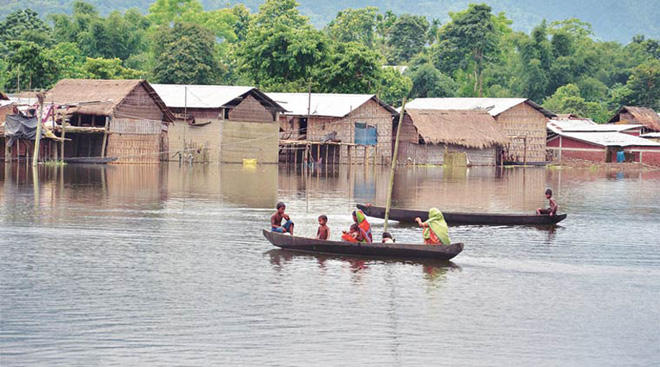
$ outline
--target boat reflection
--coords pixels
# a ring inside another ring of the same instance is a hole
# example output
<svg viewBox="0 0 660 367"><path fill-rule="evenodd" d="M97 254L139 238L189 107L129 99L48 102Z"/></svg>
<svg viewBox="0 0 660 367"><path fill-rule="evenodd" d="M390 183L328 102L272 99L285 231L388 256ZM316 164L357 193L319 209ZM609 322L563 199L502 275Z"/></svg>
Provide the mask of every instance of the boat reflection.
<svg viewBox="0 0 660 367"><path fill-rule="evenodd" d="M378 258L324 254L320 254L294 251L279 249L273 249L263 253L270 258L271 265L278 271L285 267L289 263L297 259L303 259L316 260L320 269L326 270L328 261L338 261L348 264L352 272L357 273L365 271L371 266L383 264L393 264L422 265L422 269L427 279L432 280L436 279L449 271L462 271L460 266L450 261L446 261L427 259L412 260L408 259L400 259Z"/></svg>

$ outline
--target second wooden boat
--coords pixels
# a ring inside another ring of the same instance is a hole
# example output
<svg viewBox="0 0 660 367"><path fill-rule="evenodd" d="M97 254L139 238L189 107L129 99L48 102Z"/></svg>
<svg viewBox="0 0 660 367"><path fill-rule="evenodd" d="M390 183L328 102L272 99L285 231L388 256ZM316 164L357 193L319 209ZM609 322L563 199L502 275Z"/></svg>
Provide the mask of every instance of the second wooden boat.
<svg viewBox="0 0 660 367"><path fill-rule="evenodd" d="M542 215L483 213L442 212L448 225L552 225L561 221L567 217L567 214L558 214L554 216ZM424 221L428 219L428 211L390 208L389 219L403 222L414 223L417 216ZM385 207L358 204L357 207L363 211L368 216L378 218L384 218L385 214Z"/></svg>
<svg viewBox="0 0 660 367"><path fill-rule="evenodd" d="M299 237L263 230L263 234L269 242L278 247L289 250L305 252L332 254L353 255L373 257L380 257L398 259L426 259L449 260L459 254L463 249L463 243L457 243L447 246L441 245L406 244L392 243L384 244L378 243L368 244L321 240L310 238Z"/></svg>

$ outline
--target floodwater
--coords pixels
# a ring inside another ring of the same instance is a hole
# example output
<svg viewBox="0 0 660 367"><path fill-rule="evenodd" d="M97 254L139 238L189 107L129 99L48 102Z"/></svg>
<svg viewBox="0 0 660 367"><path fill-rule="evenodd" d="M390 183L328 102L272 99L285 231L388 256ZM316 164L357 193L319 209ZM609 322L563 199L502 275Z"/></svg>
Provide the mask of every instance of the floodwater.
<svg viewBox="0 0 660 367"><path fill-rule="evenodd" d="M304 175L287 167L195 166L76 166L41 168L37 184L29 167L0 165L0 365L126 366L141 365L207 365L276 366L341 365L403 366L420 365L489 366L495 365L582 366L658 365L660 355L660 171L610 172L589 169L401 168L396 175L393 202L399 207L488 212L530 212L544 204L544 188L554 188L561 210L570 214L557 228L460 226L449 228L452 241L465 243L465 251L449 263L423 263L305 255L275 250L261 235L278 200L286 202L298 235L314 236L318 214L328 214L333 239L350 224L350 212L357 202L385 203L389 172L379 167L346 167ZM399 242L420 241L420 230L395 223L390 228ZM382 221L372 220L376 239L381 237Z"/></svg>

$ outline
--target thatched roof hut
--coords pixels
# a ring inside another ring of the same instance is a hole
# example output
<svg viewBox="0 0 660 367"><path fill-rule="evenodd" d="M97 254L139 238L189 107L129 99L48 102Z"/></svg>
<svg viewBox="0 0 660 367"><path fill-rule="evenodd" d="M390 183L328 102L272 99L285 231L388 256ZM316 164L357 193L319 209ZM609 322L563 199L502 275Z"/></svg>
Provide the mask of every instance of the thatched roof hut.
<svg viewBox="0 0 660 367"><path fill-rule="evenodd" d="M480 149L496 146L503 146L510 141L489 113L483 110L437 110L409 109L405 111L411 116L413 124L417 130L421 139L427 144L449 144Z"/></svg>
<svg viewBox="0 0 660 367"><path fill-rule="evenodd" d="M72 105L67 112L89 115L104 116L126 117L130 118L135 117L135 111L128 105L132 103L126 99L137 89L142 87L160 110L164 121L173 121L174 117L163 101L147 81L143 80L108 80L86 79L62 79L46 94L45 101L61 105ZM122 116L123 113L130 116Z"/></svg>
<svg viewBox="0 0 660 367"><path fill-rule="evenodd" d="M660 116L653 109L645 107L627 106L622 106L617 112L609 121L608 123L623 124L643 124L646 131L660 131Z"/></svg>

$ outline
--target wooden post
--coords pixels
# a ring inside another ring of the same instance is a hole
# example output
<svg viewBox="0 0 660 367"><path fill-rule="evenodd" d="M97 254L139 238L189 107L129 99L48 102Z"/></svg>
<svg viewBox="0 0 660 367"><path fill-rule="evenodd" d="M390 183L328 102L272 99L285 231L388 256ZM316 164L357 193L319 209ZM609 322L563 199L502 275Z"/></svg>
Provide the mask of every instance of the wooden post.
<svg viewBox="0 0 660 367"><path fill-rule="evenodd" d="M101 158L105 158L106 150L106 146L108 134L109 121L110 117L106 115L105 120L105 128L103 136L101 154Z"/></svg>
<svg viewBox="0 0 660 367"><path fill-rule="evenodd" d="M63 163L64 161L65 156L64 154L64 150L65 138L66 132L65 121L66 120L62 119L61 126L61 136L62 142L61 140L60 151L61 151L60 158Z"/></svg>
<svg viewBox="0 0 660 367"><path fill-rule="evenodd" d="M321 143L319 142L317 146L317 155L316 159L317 163L319 161L321 157L321 152L320 154L321 148Z"/></svg>
<svg viewBox="0 0 660 367"><path fill-rule="evenodd" d="M11 153L10 148L8 144L8 140L6 137L4 142L5 144L5 157L4 159L7 164L10 160L10 155Z"/></svg>
<svg viewBox="0 0 660 367"><path fill-rule="evenodd" d="M369 147L370 146L366 145L364 147L364 164L366 168L368 165L368 157Z"/></svg>
<svg viewBox="0 0 660 367"><path fill-rule="evenodd" d="M43 118L43 112L44 94L41 92L37 94L40 107L39 108L39 116L37 124L35 140L33 157L32 166L36 167L38 163L40 144L40 139L42 131L41 127Z"/></svg>
<svg viewBox="0 0 660 367"><path fill-rule="evenodd" d="M527 158L526 160L527 146L527 136L525 136L524 139L524 156L523 165L526 166Z"/></svg>
<svg viewBox="0 0 660 367"><path fill-rule="evenodd" d="M352 161L351 146L349 145L347 145L347 154L348 164L349 166L352 165Z"/></svg>
<svg viewBox="0 0 660 367"><path fill-rule="evenodd" d="M325 148L325 169L327 172L328 162L328 151L330 147L330 145L328 144L326 144Z"/></svg>
<svg viewBox="0 0 660 367"><path fill-rule="evenodd" d="M388 186L388 190L387 199L384 218L384 227L383 231L387 233L388 227L388 223L389 213L391 205L391 198L392 194L394 177L397 160L399 142L399 138L405 112L406 98L404 97L400 113L395 140L394 150L392 160L390 176L390 181Z"/></svg>

